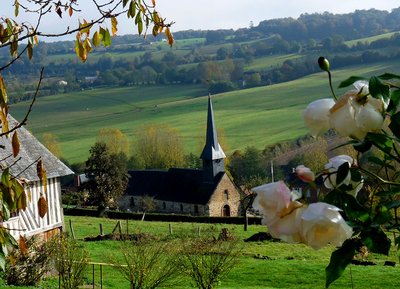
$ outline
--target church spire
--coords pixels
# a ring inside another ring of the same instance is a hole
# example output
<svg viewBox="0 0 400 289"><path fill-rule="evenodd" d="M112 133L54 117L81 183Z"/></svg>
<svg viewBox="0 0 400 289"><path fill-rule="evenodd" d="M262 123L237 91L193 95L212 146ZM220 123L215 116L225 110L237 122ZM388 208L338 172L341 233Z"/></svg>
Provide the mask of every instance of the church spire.
<svg viewBox="0 0 400 289"><path fill-rule="evenodd" d="M214 121L213 110L211 96L209 93L208 100L207 127L206 134L206 143L202 152L201 157L203 161L203 169L206 177L212 179L220 172L224 172L224 164L223 159L226 157L218 141L217 133Z"/></svg>

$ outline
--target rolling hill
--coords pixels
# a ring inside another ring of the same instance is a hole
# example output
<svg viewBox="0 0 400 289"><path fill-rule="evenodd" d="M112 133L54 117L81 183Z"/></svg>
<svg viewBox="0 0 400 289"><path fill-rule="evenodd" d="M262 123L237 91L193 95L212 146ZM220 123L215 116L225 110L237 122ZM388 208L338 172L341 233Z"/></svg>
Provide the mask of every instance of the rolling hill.
<svg viewBox="0 0 400 289"><path fill-rule="evenodd" d="M207 101L206 100L207 92L202 85L175 85L157 86L136 86L96 89L39 98L29 119L27 127L40 139L43 133L50 132L58 138L63 157L72 163L86 161L90 147L94 144L96 135L99 129L104 127L119 128L133 141L145 126L151 124L167 124L179 130L185 145L186 153L192 152L198 154L203 144L205 131ZM224 132L225 141L228 146L225 150L229 153L237 149L243 149L247 146L254 146L261 149L268 145L285 140L295 139L307 133L301 114L306 105L313 100L330 96L325 73L317 73L297 80L278 84L247 89L214 95L213 100L215 117L218 128ZM356 66L333 72L335 85L352 75L361 75L365 76L385 72L400 73L399 61L377 63L370 66ZM11 113L20 120L30 103L24 102L12 106Z"/></svg>

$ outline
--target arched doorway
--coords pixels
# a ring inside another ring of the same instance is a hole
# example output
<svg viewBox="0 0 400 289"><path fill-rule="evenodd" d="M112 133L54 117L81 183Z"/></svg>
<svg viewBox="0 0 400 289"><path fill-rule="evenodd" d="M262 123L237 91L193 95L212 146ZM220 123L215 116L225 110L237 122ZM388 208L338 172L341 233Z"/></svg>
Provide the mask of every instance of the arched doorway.
<svg viewBox="0 0 400 289"><path fill-rule="evenodd" d="M222 213L223 216L230 216L230 209L229 205L225 205L223 208Z"/></svg>

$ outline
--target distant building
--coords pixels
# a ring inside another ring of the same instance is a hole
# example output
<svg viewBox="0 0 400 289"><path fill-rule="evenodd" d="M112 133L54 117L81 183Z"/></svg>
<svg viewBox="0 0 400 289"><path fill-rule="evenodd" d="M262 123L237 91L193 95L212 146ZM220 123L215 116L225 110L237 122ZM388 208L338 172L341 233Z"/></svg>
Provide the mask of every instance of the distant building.
<svg viewBox="0 0 400 289"><path fill-rule="evenodd" d="M64 219L62 207L60 177L74 174L71 170L56 157L27 130L23 127L18 128L18 135L20 143L20 151L16 159L12 155L12 148L10 138L1 137L1 143L5 148L0 150L0 164L10 168L11 175L28 180L25 190L31 194L31 200L27 204L27 209L18 212L6 222L0 222L0 226L3 226L9 229L14 238L18 240L20 235L25 237L29 237L35 235L40 235L45 239L61 230L64 223ZM40 158L42 160L46 170L47 180L47 194L43 188L43 183L37 175L35 162ZM48 205L48 210L44 218L40 217L38 211L38 200L43 193ZM15 119L9 117L10 128L14 127L18 124Z"/></svg>
<svg viewBox="0 0 400 289"><path fill-rule="evenodd" d="M203 163L202 169L171 168L167 171L163 170L129 170L130 178L126 193L122 198L120 203L122 208L134 211L142 211L145 197L149 197L153 199L156 212L167 213L185 214L207 216L236 216L239 214L240 200L240 195L238 190L226 173L224 167L224 163L225 155L218 141L214 120L211 98L209 95L208 102L207 129L206 136L206 143L201 156Z"/></svg>

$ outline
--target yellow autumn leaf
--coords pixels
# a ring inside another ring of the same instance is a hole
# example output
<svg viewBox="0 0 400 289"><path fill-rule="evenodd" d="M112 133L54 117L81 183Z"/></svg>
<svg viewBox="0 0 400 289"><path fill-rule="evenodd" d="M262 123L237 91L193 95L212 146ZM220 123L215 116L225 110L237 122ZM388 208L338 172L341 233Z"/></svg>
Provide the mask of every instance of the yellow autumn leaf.
<svg viewBox="0 0 400 289"><path fill-rule="evenodd" d="M117 31L118 31L117 27L118 23L116 17L111 17L111 26L112 36L116 36Z"/></svg>
<svg viewBox="0 0 400 289"><path fill-rule="evenodd" d="M98 47L100 44L100 35L98 31L96 31L93 36L92 38L92 42L94 46Z"/></svg>
<svg viewBox="0 0 400 289"><path fill-rule="evenodd" d="M16 130L13 134L12 139L12 144L13 156L15 157L19 154L20 150L20 144L17 131Z"/></svg>
<svg viewBox="0 0 400 289"><path fill-rule="evenodd" d="M174 42L174 39L171 32L170 31L169 27L167 27L165 31L165 35L166 34L169 45L172 46Z"/></svg>

